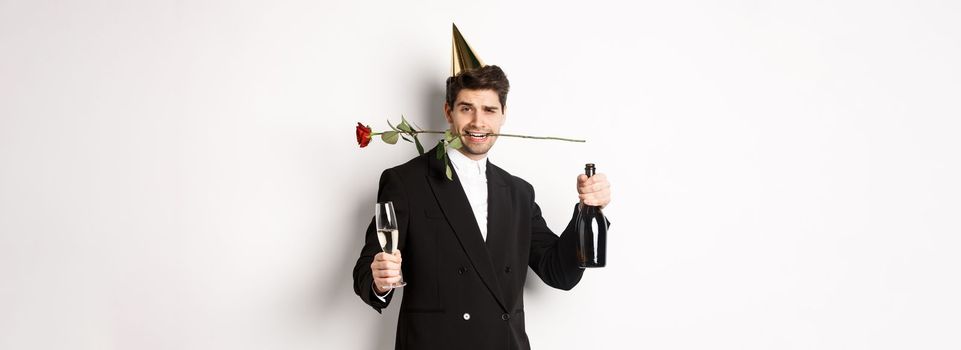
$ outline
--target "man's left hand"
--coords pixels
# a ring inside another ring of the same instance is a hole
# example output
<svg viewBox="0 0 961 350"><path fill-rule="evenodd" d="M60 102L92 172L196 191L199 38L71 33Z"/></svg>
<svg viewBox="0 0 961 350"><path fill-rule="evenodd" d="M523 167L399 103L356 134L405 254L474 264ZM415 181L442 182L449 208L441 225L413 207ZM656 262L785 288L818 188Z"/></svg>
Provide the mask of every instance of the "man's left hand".
<svg viewBox="0 0 961 350"><path fill-rule="evenodd" d="M611 194L610 185L606 177L603 173L598 173L591 177L582 174L577 177L577 190L579 194L580 203L586 205L605 207L609 204Z"/></svg>

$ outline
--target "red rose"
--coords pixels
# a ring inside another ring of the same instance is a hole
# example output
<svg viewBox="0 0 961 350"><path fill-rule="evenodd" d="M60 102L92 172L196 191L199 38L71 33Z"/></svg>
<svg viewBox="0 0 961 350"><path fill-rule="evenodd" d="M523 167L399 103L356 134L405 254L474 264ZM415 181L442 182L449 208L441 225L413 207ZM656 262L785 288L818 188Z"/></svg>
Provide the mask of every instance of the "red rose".
<svg viewBox="0 0 961 350"><path fill-rule="evenodd" d="M361 148L366 147L369 143L371 139L371 135L372 131L369 126L364 126L359 122L357 123L356 132L357 142Z"/></svg>

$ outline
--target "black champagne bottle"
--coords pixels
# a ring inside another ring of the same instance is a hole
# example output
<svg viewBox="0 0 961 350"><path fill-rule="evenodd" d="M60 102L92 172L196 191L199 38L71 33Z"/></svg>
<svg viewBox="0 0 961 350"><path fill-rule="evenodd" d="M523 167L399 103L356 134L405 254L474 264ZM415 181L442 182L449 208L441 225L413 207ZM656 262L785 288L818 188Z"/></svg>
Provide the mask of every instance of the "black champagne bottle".
<svg viewBox="0 0 961 350"><path fill-rule="evenodd" d="M578 236L577 247L576 245L578 263L580 268L597 268L606 266L606 258L607 222L599 206L592 206L581 204L578 210L576 226L576 232ZM595 174L595 165L589 162L585 167L585 173L589 178Z"/></svg>

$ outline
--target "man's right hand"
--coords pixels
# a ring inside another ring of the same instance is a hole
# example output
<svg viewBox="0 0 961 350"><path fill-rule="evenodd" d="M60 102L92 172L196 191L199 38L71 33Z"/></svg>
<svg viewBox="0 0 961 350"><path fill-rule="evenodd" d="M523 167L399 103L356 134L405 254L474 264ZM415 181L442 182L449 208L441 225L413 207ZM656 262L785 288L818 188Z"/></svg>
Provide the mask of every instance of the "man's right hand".
<svg viewBox="0 0 961 350"><path fill-rule="evenodd" d="M393 255L381 252L376 255L370 266L373 278L374 288L378 295L382 295L386 293L391 289L391 285L400 282L401 278L401 266L402 258L399 250L395 250Z"/></svg>

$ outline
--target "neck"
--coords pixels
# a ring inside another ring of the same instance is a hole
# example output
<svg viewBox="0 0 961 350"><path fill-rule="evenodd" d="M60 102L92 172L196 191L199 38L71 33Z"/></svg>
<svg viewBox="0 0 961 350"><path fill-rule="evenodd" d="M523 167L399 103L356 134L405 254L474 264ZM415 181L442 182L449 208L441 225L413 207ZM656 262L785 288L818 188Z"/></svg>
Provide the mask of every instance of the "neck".
<svg viewBox="0 0 961 350"><path fill-rule="evenodd" d="M486 153L479 155L468 153L464 150L464 146L456 150L468 158L474 161L478 161L483 159L487 157L487 153Z"/></svg>

